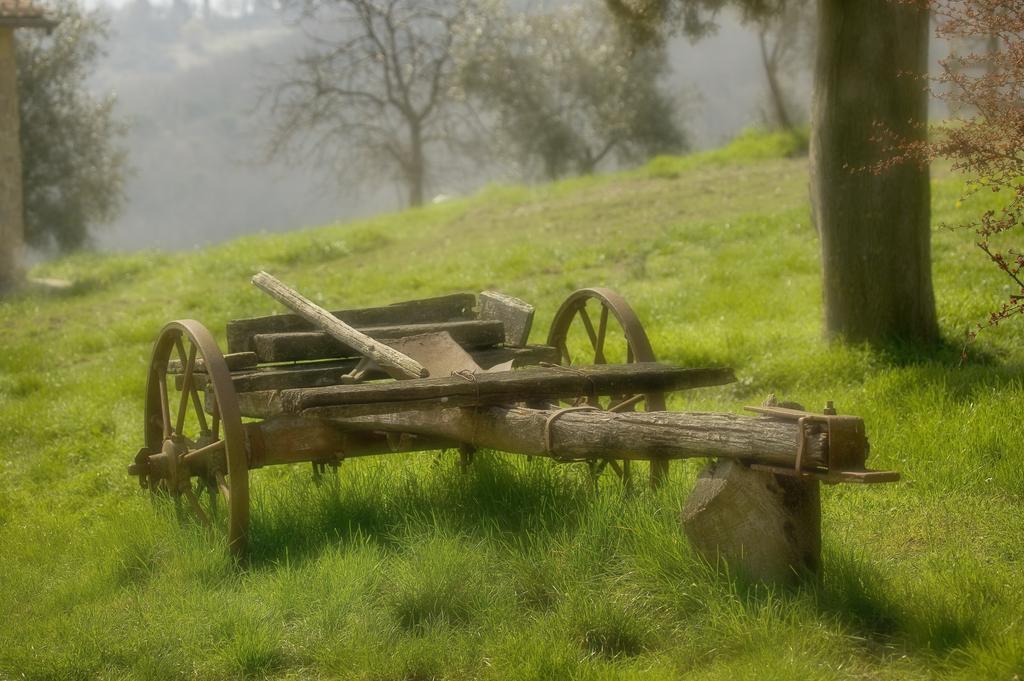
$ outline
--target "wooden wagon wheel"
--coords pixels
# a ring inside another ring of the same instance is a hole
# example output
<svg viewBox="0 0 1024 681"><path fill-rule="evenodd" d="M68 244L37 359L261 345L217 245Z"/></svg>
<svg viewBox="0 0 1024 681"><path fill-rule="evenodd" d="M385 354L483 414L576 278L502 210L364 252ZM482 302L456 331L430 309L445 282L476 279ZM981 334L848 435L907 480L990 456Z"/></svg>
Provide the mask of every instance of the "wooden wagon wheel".
<svg viewBox="0 0 1024 681"><path fill-rule="evenodd" d="M223 356L210 332L194 319L169 322L161 331L154 348L148 376L145 409L145 446L137 455L129 472L138 476L140 485L156 494L168 494L206 527L226 529L229 549L238 558L244 553L249 522L248 464L245 438L235 390ZM196 384L204 379L208 388L204 404L204 393ZM173 374L168 368L175 356L180 363ZM227 514L219 508L218 497L223 499Z"/></svg>
<svg viewBox="0 0 1024 681"><path fill-rule="evenodd" d="M656 358L643 326L632 307L620 294L608 288L584 288L573 292L564 302L556 313L550 329L547 344L557 348L560 354L560 362L565 366L618 363L653 362ZM584 398L581 403L613 411L632 411L642 404L646 411L665 411L665 397L663 393L614 396L599 402L595 397ZM627 482L630 475L629 461L616 462L609 459L595 459L590 468L598 472L608 464ZM656 487L668 478L668 460L651 460L651 485Z"/></svg>

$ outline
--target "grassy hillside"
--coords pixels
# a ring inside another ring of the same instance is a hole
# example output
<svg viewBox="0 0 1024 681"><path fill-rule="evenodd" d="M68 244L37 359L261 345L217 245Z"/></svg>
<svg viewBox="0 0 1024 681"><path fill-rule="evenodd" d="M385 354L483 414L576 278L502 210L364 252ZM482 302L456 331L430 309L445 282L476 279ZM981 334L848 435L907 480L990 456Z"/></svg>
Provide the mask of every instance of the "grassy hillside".
<svg viewBox="0 0 1024 681"><path fill-rule="evenodd" d="M41 678L672 679L803 678L1016 678L1024 672L1024 487L1020 446L1024 325L1007 325L983 336L966 367L957 368L961 330L984 315L1004 285L961 232L935 231L935 273L940 320L951 346L930 356L823 344L816 241L808 216L806 161L787 157L785 139L748 137L726 149L684 159L660 159L637 171L541 186L492 188L475 197L394 215L280 236L254 236L198 252L76 257L45 265L37 273L77 282L64 296L27 294L0 306L0 678ZM202 320L222 339L226 319L279 311L247 278L263 268L331 306L361 306L454 291L498 288L538 305L535 340L542 340L557 305L576 287L599 284L619 289L636 306L662 359L687 365L732 365L741 381L676 397L670 408L736 410L773 392L817 408L832 398L841 411L865 417L875 466L903 471L903 483L869 488L841 486L824 489L824 581L792 592L749 586L698 562L683 538L676 517L702 461L673 464L671 485L625 497L613 478L594 491L579 468L497 454L481 456L466 476L434 453L385 457L343 463L336 484L313 486L307 466L256 471L251 565L241 570L193 524L179 525L169 504L153 504L124 470L142 441L142 399L150 345L163 322L184 316ZM937 224L978 208L958 205L956 181L939 177L934 194Z"/></svg>

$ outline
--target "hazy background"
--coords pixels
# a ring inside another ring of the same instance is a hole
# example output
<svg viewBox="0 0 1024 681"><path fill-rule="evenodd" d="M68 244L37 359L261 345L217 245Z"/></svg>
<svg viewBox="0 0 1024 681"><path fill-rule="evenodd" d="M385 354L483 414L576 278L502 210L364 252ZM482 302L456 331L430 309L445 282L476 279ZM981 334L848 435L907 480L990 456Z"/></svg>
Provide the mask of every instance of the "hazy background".
<svg viewBox="0 0 1024 681"><path fill-rule="evenodd" d="M257 111L260 81L302 47L303 37L274 10L257 4L215 3L209 11L181 3L159 5L134 1L117 6L101 5L111 17L108 52L91 85L99 91L117 93L119 114L131 125L126 143L133 172L126 185L127 202L116 223L96 230L96 245L100 250L188 249L256 231L281 231L400 208L401 196L391 183L346 189L321 169L266 161L261 149L266 121ZM672 73L667 87L683 101L683 120L695 149L719 146L743 128L760 123L767 90L754 30L740 25L733 15L722 14L719 31L696 44L677 39L670 49ZM478 188L479 180L466 178L430 189L431 194L461 194ZM808 102L810 68L792 76L794 101Z"/></svg>

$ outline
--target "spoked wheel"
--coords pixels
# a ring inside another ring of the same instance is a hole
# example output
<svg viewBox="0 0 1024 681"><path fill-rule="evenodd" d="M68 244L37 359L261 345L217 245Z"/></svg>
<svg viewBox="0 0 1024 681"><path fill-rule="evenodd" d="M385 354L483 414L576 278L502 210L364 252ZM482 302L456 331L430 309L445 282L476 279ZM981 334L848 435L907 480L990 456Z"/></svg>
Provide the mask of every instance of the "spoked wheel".
<svg viewBox="0 0 1024 681"><path fill-rule="evenodd" d="M558 310L552 323L547 343L559 350L562 366L573 366L656 361L656 357L641 323L634 310L622 296L608 288L585 288L576 291L569 296ZM591 406L612 411L634 411L641 407L647 411L664 411L666 402L664 392L632 395L620 395L597 399L593 397L582 398L577 406ZM630 462L599 458L587 462L592 472L597 475L606 467L610 467L627 483L630 477ZM656 487L668 478L668 460L651 460L651 485Z"/></svg>
<svg viewBox="0 0 1024 681"><path fill-rule="evenodd" d="M194 319L169 322L162 330L155 345L148 376L145 410L145 447L137 454L129 472L139 477L140 485L155 494L170 496L180 508L205 526L226 531L230 551L238 558L244 553L249 521L248 468L245 440L236 394L225 360L210 332ZM203 391L196 385L202 381L208 387L205 404Z"/></svg>

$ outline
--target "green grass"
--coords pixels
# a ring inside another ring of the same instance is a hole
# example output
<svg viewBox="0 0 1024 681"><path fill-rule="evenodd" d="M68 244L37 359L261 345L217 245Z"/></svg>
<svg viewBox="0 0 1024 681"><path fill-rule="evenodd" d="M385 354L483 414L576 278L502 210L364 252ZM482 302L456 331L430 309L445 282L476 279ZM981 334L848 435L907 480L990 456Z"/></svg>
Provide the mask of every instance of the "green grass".
<svg viewBox="0 0 1024 681"><path fill-rule="evenodd" d="M937 306L949 347L930 355L827 344L821 340L817 244L808 216L806 161L790 157L794 145L751 135L730 148L687 159L658 159L638 170L535 187L492 187L467 200L285 235L248 237L202 251L115 256L81 255L40 266L38 275L72 278L75 288L62 295L25 294L0 306L0 679L270 678L459 679L1016 678L1024 672L1024 479L1020 447L1024 326L1014 323L983 334L965 368L957 368L961 333L999 300L1005 284L961 232L935 231ZM675 397L670 408L737 411L771 392L818 409L828 400L866 419L875 467L900 469L905 480L893 486L824 488L824 580L790 591L748 585L697 560L679 530L678 512L702 461L675 464L668 488L626 496L610 477L595 491L579 468L487 452L463 475L451 454L396 455L343 463L337 481L315 485L306 466L255 471L251 564L236 568L222 545L141 492L124 470L142 440L142 398L150 345L164 321L197 317L222 338L227 319L279 311L247 281L259 269L267 269L326 305L359 306L456 291L497 287L538 305L535 340L542 340L557 305L577 286L604 285L621 290L639 311L662 358L686 365L733 365L740 382ZM954 222L978 207L957 204L959 185L945 176L935 182L935 222Z"/></svg>

